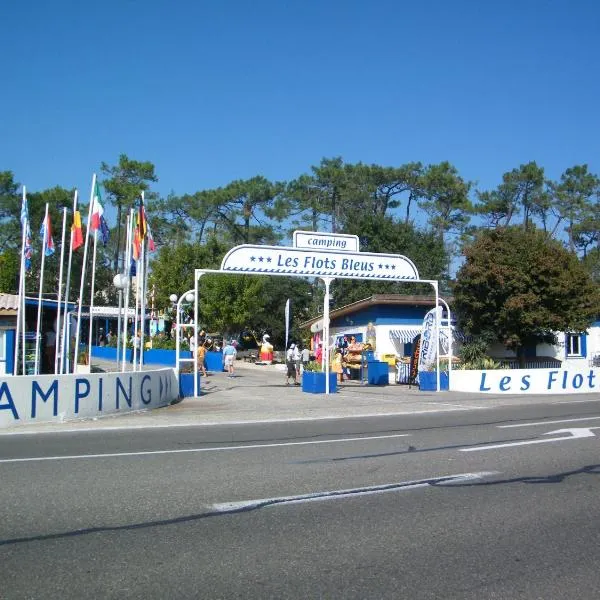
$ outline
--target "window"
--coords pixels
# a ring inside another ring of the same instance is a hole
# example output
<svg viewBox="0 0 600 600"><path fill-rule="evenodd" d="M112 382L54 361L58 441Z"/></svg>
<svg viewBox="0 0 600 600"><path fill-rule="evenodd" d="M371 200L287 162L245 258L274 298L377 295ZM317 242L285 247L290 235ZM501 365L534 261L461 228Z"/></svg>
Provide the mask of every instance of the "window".
<svg viewBox="0 0 600 600"><path fill-rule="evenodd" d="M583 335L577 334L565 334L565 341L566 357L580 357L585 356L585 340Z"/></svg>
<svg viewBox="0 0 600 600"><path fill-rule="evenodd" d="M0 360L5 362L6 358L5 337L5 332L4 330L0 330Z"/></svg>

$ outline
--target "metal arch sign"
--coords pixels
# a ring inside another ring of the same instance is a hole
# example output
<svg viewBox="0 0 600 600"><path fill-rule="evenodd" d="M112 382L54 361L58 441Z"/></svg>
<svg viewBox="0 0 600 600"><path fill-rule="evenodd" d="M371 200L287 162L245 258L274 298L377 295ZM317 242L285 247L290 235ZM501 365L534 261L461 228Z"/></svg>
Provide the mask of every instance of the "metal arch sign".
<svg viewBox="0 0 600 600"><path fill-rule="evenodd" d="M419 275L416 267L410 259L402 255L309 249L290 247L254 245L240 245L231 249L222 260L221 271L238 273L288 275L361 279L419 281Z"/></svg>

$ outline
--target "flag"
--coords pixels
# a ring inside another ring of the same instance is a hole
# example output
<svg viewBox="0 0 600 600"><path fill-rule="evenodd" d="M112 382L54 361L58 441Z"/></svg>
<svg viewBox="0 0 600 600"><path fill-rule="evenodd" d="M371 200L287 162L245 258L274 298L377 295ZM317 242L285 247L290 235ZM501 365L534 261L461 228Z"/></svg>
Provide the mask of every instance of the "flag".
<svg viewBox="0 0 600 600"><path fill-rule="evenodd" d="M73 222L71 229L72 235L72 250L75 251L84 244L84 240L83 236L82 227L81 216L79 211L74 211Z"/></svg>
<svg viewBox="0 0 600 600"><path fill-rule="evenodd" d="M99 230L101 226L101 218L103 214L103 208L101 204L101 200L99 187L97 181L95 184L91 217L91 221L90 228L92 231Z"/></svg>
<svg viewBox="0 0 600 600"><path fill-rule="evenodd" d="M157 249L156 248L153 236L151 230L150 225L148 221L146 221L147 228L148 246L148 250L149 252L153 252Z"/></svg>
<svg viewBox="0 0 600 600"><path fill-rule="evenodd" d="M45 236L45 244L43 249L45 256L49 257L54 254L55 250L54 244L52 236L50 218L49 212L44 219L40 228L40 237L41 235L43 240Z"/></svg>
<svg viewBox="0 0 600 600"><path fill-rule="evenodd" d="M135 214L134 233L132 243L132 258L136 261L140 259L141 255L141 249L142 241L140 237L139 222L139 214Z"/></svg>
<svg viewBox="0 0 600 600"><path fill-rule="evenodd" d="M136 260L132 257L130 265L130 271L129 273L130 277L133 277L137 275Z"/></svg>
<svg viewBox="0 0 600 600"><path fill-rule="evenodd" d="M145 238L147 230L147 222L145 208L144 203L142 198L139 202L138 215L138 223L137 223L139 231L139 236L141 243Z"/></svg>
<svg viewBox="0 0 600 600"><path fill-rule="evenodd" d="M31 232L29 218L27 199L24 194L22 201L21 212L21 222L23 230L25 233L25 243L23 249L25 267L26 271L31 269L32 248L31 239Z"/></svg>
<svg viewBox="0 0 600 600"><path fill-rule="evenodd" d="M285 347L287 350L288 344L289 329L290 317L290 299L288 298L285 305Z"/></svg>
<svg viewBox="0 0 600 600"><path fill-rule="evenodd" d="M103 215L100 218L100 228L101 240L103 244L105 248L109 240L110 234L110 232L106 221Z"/></svg>
<svg viewBox="0 0 600 600"><path fill-rule="evenodd" d="M422 327L420 351L418 362L418 371L422 371L430 369L436 361L437 357L439 340L439 334L437 326L438 320L441 316L442 307L439 306L432 309L425 315Z"/></svg>

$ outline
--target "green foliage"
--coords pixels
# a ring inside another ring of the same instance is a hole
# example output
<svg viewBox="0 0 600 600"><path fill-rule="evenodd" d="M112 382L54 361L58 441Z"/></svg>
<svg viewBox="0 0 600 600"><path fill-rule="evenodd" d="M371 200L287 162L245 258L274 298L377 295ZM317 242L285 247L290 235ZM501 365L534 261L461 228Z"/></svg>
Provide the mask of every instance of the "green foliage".
<svg viewBox="0 0 600 600"><path fill-rule="evenodd" d="M551 343L555 341L554 331L585 331L597 315L599 299L598 290L577 258L543 232L533 229L528 231L518 226L480 232L472 245L465 250L466 261L459 271L454 289L454 308L465 332L501 342L508 348L515 350L521 359L523 346L546 342Z"/></svg>
<svg viewBox="0 0 600 600"><path fill-rule="evenodd" d="M347 232L358 236L361 241L361 249L368 252L402 254L413 260L422 279L444 279L447 254L443 244L434 232L427 232L419 230L411 223L400 222L389 217L371 215L355 221L348 227ZM390 293L413 294L423 293L431 294L431 286L392 282L372 282L360 280L340 280L333 281L331 288L337 307L376 294Z"/></svg>
<svg viewBox="0 0 600 600"><path fill-rule="evenodd" d="M197 243L177 243L172 246L161 246L151 262L151 273L149 283L149 287L155 286L155 303L157 307L164 309L170 306L169 296L175 293L178 297L189 289L194 289L194 273L196 268L219 269L221 259L228 248L213 237L204 245Z"/></svg>
<svg viewBox="0 0 600 600"><path fill-rule="evenodd" d="M102 161L101 171L107 177L101 182L108 196L108 200L117 208L117 217L116 232L114 244L113 267L116 273L119 269L119 259L121 248L125 246L126 233L125 223L128 209L134 207L136 201L140 198L141 192L149 190L149 184L158 180L155 174L154 165L148 161L138 161L130 159L125 154L121 154L117 165L111 166ZM146 199L151 199L153 195L146 195Z"/></svg>
<svg viewBox="0 0 600 600"><path fill-rule="evenodd" d="M321 372L322 370L322 365L320 362L314 361L310 361L303 367L305 372Z"/></svg>
<svg viewBox="0 0 600 600"><path fill-rule="evenodd" d="M461 347L459 355L462 363L472 363L481 360L485 358L488 345L483 339L479 338L465 344Z"/></svg>
<svg viewBox="0 0 600 600"><path fill-rule="evenodd" d="M7 250L0 255L0 292L5 293L14 294L18 294L20 264L19 253L14 250Z"/></svg>

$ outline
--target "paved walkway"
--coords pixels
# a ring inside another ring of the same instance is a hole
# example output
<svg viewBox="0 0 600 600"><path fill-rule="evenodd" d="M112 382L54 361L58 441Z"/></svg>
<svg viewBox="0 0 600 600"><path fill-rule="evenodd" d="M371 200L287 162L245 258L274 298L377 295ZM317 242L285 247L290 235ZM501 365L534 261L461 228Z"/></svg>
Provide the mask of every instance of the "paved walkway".
<svg viewBox="0 0 600 600"><path fill-rule="evenodd" d="M355 381L344 382L337 393L329 395L304 393L299 386L286 386L284 365L256 365L236 361L236 377L228 378L226 373L212 373L201 379L201 397L187 398L181 402L164 408L124 415L108 416L93 420L75 421L65 423L25 425L18 428L19 432L58 430L103 429L119 427L166 427L315 419L348 418L486 409L492 407L530 404L579 402L600 399L600 394L566 395L528 395L468 394L456 392L421 392L417 388L403 385L371 386ZM94 360L94 365L103 371L116 370L116 364ZM156 366L146 366L150 370Z"/></svg>

